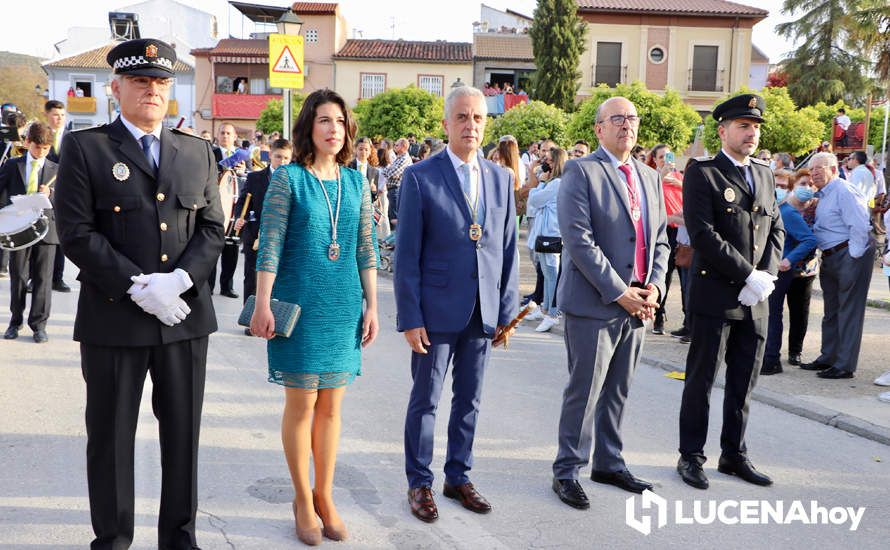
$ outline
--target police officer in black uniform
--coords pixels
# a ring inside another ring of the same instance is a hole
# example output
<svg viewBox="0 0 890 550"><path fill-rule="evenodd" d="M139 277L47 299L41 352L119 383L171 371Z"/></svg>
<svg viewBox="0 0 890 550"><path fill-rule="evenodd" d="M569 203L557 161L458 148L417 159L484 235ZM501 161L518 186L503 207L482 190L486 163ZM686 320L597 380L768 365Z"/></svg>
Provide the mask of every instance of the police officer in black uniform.
<svg viewBox="0 0 890 550"><path fill-rule="evenodd" d="M708 488L708 480L702 468L708 423L710 393L718 366L724 359L727 366L719 471L758 485L771 485L772 479L756 470L748 459L744 438L748 412L748 400L762 362L768 321L768 296L772 289L781 256L785 233L775 198L775 182L768 164L751 157L758 146L765 101L757 95L745 94L730 99L714 108L713 117L717 120L722 149L716 156L691 160L686 169L683 188L684 217L694 251L688 308L692 318L691 344L687 357L685 381L680 414L680 458L677 469L686 484L702 489Z"/></svg>
<svg viewBox="0 0 890 550"><path fill-rule="evenodd" d="M150 372L153 384L152 409L159 422L162 476L158 545L161 549L195 549L195 518L197 507L197 453L209 334L218 328L206 279L223 246L223 216L218 193L216 164L208 141L163 127L176 58L174 49L157 39L136 39L116 45L106 57L115 74L111 89L120 106L121 116L111 124L70 133L63 142L57 189L57 225L65 254L79 267L80 294L73 338L80 343L83 375L86 383L87 470L92 524L96 536L90 548L127 548L134 535L134 439L145 375Z"/></svg>

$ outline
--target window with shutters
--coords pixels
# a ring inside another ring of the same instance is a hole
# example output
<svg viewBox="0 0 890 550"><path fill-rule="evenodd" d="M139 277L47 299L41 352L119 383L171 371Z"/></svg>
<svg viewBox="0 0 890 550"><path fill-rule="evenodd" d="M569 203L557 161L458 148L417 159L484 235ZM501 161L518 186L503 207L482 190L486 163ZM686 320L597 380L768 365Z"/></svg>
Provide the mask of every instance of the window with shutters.
<svg viewBox="0 0 890 550"><path fill-rule="evenodd" d="M385 91L386 79L386 73L361 73L361 82L360 99L369 99L384 91Z"/></svg>
<svg viewBox="0 0 890 550"><path fill-rule="evenodd" d="M432 94L440 97L443 96L444 84L444 76L440 75L430 75L420 74L418 77L418 87L431 93Z"/></svg>
<svg viewBox="0 0 890 550"><path fill-rule="evenodd" d="M622 80L621 54L622 46L621 42L597 42L596 53L596 64L594 68L594 80L593 85L606 84L611 87L617 86Z"/></svg>
<svg viewBox="0 0 890 550"><path fill-rule="evenodd" d="M258 94L262 95L267 93L267 79L263 78L251 78L249 81L249 94Z"/></svg>
<svg viewBox="0 0 890 550"><path fill-rule="evenodd" d="M718 46L695 45L693 49L693 59L690 82L690 90L699 91L718 91L717 81L718 71L717 67L718 63Z"/></svg>

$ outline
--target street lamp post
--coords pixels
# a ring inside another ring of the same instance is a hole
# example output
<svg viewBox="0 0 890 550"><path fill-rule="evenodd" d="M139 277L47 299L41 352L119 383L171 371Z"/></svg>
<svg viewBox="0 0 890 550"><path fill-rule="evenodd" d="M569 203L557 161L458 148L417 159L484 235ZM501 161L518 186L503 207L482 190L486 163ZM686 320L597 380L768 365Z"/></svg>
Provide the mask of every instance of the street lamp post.
<svg viewBox="0 0 890 550"><path fill-rule="evenodd" d="M303 23L291 9L287 9L277 21L276 26L279 34L292 35L299 35ZM293 115L291 107L291 88L283 88L283 132L282 137L289 138L292 128L292 121Z"/></svg>

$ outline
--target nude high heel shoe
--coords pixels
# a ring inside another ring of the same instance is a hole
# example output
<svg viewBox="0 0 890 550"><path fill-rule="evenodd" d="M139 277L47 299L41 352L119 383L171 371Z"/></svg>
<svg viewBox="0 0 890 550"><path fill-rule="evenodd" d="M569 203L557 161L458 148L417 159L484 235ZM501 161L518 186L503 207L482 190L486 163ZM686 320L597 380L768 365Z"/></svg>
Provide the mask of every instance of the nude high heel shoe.
<svg viewBox="0 0 890 550"><path fill-rule="evenodd" d="M325 538L335 541L345 541L348 537L348 532L344 523L337 525L331 525L324 522L324 518L321 516L318 505L318 499L317 495L313 490L313 502L316 514L320 517L322 517L323 528L322 532Z"/></svg>
<svg viewBox="0 0 890 550"><path fill-rule="evenodd" d="M297 504L295 499L292 503L295 522L296 535L300 541L309 546L316 546L322 543L322 530L317 525L313 528L301 529L297 520Z"/></svg>

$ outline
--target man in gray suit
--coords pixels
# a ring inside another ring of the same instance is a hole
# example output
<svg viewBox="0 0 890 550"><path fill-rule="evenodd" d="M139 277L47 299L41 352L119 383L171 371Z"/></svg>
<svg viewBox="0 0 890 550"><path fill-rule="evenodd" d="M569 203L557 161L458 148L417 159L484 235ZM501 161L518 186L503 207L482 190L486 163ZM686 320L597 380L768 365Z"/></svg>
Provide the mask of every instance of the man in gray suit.
<svg viewBox="0 0 890 550"><path fill-rule="evenodd" d="M559 428L559 451L553 466L553 489L562 501L578 509L589 508L589 501L577 479L579 469L587 465L592 448L594 422L596 429L591 480L639 493L653 485L630 474L622 458L621 421L631 379L639 358L644 336L644 320L652 319L664 289L664 279L670 250L666 234L666 213L657 173L631 156L640 123L635 106L624 97L613 97L604 102L597 111L595 131L601 145L593 154L566 163L558 197L558 219L564 246L564 266L557 298L565 317L565 340L568 358L569 381L564 392Z"/></svg>

